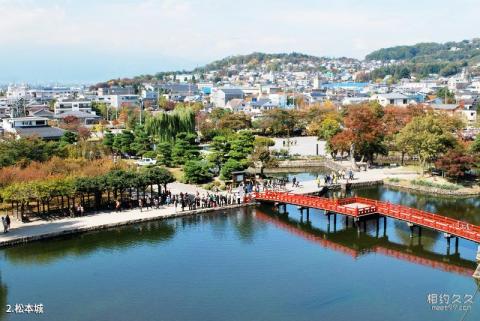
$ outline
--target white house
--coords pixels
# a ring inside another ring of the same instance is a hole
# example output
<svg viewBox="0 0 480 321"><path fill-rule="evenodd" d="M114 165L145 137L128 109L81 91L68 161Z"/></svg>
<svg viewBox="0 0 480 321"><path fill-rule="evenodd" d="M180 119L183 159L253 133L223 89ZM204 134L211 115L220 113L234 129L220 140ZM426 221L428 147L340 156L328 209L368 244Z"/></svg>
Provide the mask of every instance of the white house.
<svg viewBox="0 0 480 321"><path fill-rule="evenodd" d="M108 101L109 101L111 106L116 109L124 107L135 107L140 105L139 99L139 95L109 95Z"/></svg>
<svg viewBox="0 0 480 321"><path fill-rule="evenodd" d="M384 107L388 105L405 106L406 106L410 103L412 103L412 101L410 101L409 97L401 93L385 93L387 94L382 94L374 95L369 99L371 100L376 101L381 105Z"/></svg>
<svg viewBox="0 0 480 321"><path fill-rule="evenodd" d="M43 139L50 140L57 140L61 138L65 132L65 130L56 127L52 127L48 125L48 119L41 117L19 117L15 118L6 118L2 120L2 125L4 133L9 133L15 135L17 138L35 136Z"/></svg>
<svg viewBox="0 0 480 321"><path fill-rule="evenodd" d="M217 88L212 92L211 97L211 101L215 107L223 108L226 106L227 102L233 99L242 99L244 98L244 94L242 90L237 88Z"/></svg>
<svg viewBox="0 0 480 321"><path fill-rule="evenodd" d="M70 100L64 99L66 100L60 100L54 103L54 114L57 115L61 114L66 112L79 111L87 113L92 113L92 110L91 101L87 100L73 100L75 99Z"/></svg>

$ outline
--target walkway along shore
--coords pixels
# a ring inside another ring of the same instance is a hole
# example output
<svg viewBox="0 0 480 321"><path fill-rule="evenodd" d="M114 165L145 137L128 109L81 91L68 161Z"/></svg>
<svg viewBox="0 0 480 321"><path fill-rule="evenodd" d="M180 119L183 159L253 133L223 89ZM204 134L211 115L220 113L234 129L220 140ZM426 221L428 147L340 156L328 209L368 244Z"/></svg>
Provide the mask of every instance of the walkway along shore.
<svg viewBox="0 0 480 321"><path fill-rule="evenodd" d="M31 223L19 225L15 228L11 229L8 233L0 235L0 247L5 247L41 240L76 234L122 226L164 219L188 216L211 212L223 212L227 210L255 205L255 203L243 203L239 204L231 205L221 207L203 208L195 210L188 210L182 211L172 206L165 206L159 209L152 209L140 211L139 208L117 212L113 211L109 212L100 212L95 214L73 218L68 218L52 221L38 221Z"/></svg>
<svg viewBox="0 0 480 321"><path fill-rule="evenodd" d="M40 220L28 223L24 223L14 222L10 231L5 234L0 234L0 247L10 246L39 240L52 238L91 231L156 220L225 210L253 205L254 204L240 204L222 207L206 208L187 211L175 210L174 206L165 206L159 209L152 209L142 211L138 208L130 210L125 210L121 212L99 212L94 214L73 218L67 218L51 221ZM368 173L359 173L357 179L351 182L353 186L357 187L371 185L382 184L376 179L385 177L379 173L374 174L375 170ZM323 189L323 185L319 187L315 181L306 181L301 183L300 187L293 188L288 186L291 192L302 194L316 193ZM170 190L175 193L182 191L192 194L198 192L204 195L207 191L197 186L175 182L168 185Z"/></svg>

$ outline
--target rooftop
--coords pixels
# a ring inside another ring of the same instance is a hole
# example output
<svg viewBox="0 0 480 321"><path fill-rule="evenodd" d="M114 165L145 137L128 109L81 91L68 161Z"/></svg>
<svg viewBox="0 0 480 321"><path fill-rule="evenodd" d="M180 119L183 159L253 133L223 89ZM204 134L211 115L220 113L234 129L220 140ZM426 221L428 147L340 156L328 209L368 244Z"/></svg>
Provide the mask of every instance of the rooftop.
<svg viewBox="0 0 480 321"><path fill-rule="evenodd" d="M65 130L56 127L52 127L47 126L43 127L27 127L15 128L16 133L21 137L38 136L39 138L46 139L57 139L61 137L65 132Z"/></svg>

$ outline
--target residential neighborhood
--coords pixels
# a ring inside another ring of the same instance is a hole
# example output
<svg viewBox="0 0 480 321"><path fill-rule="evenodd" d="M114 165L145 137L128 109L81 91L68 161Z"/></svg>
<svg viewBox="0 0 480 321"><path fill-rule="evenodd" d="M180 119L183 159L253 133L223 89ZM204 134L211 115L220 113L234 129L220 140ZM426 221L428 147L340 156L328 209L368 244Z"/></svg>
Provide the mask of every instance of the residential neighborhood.
<svg viewBox="0 0 480 321"><path fill-rule="evenodd" d="M458 73L448 77L432 74L423 79L403 78L393 83L390 76L374 81L357 81L360 75L365 76L377 68L398 64L398 62L362 61L351 59L319 59L312 60L307 57L296 63L282 64L282 59L272 59L252 67L252 64L231 64L219 70L179 74L175 73L162 75L161 80L137 82L133 85L117 85L99 84L87 86L81 85L72 87L60 86L37 86L26 84L10 84L1 88L0 95L0 118L14 119L20 117L43 117L48 119L48 127L61 127L65 122L74 118L86 127L91 128L100 123L111 128L116 126L114 120L121 110L128 109L163 110L161 103L174 105L178 103L188 104L199 103L206 113L218 107L236 113L243 113L253 120L259 120L265 111L276 109L303 109L315 104L330 103L340 110L345 106L375 101L383 107L390 106L406 107L414 105L440 112L461 117L469 129L477 129L477 110L480 100L480 66L466 67ZM104 115L99 114L92 105L103 104L108 112ZM446 98L438 95L440 89L446 89L450 96ZM34 135L37 131L33 126L28 132ZM8 128L1 128L4 134L11 130ZM272 63L276 67L272 71Z"/></svg>

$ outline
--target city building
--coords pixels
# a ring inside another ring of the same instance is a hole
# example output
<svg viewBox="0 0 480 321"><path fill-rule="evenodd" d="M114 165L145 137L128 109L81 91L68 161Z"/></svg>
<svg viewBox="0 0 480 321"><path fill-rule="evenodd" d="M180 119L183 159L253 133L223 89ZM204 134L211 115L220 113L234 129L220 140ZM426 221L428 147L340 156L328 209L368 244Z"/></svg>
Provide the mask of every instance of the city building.
<svg viewBox="0 0 480 321"><path fill-rule="evenodd" d="M65 132L65 130L55 127L48 125L48 119L41 117L31 117L3 118L2 123L3 135L11 134L18 138L23 137L38 137L47 140L57 140L61 138Z"/></svg>
<svg viewBox="0 0 480 321"><path fill-rule="evenodd" d="M216 107L224 108L226 106L227 102L233 99L242 99L244 98L244 94L242 90L237 88L218 88L212 92L211 97L211 103Z"/></svg>

